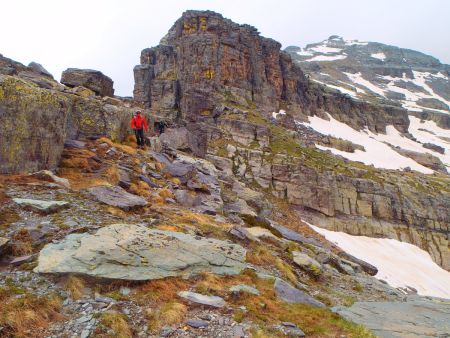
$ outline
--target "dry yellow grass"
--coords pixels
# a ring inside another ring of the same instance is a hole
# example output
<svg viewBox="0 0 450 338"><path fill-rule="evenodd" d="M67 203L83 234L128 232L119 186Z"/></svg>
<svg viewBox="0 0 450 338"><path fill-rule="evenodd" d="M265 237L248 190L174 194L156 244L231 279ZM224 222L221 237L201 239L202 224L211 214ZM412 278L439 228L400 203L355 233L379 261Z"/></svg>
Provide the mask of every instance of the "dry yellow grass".
<svg viewBox="0 0 450 338"><path fill-rule="evenodd" d="M115 216L122 217L120 218L125 218L127 215L124 211L119 208L110 206L108 206L105 208L107 212Z"/></svg>
<svg viewBox="0 0 450 338"><path fill-rule="evenodd" d="M77 277L70 275L66 280L64 284L64 289L70 294L72 299L74 300L78 300L82 296L85 285L83 280Z"/></svg>
<svg viewBox="0 0 450 338"><path fill-rule="evenodd" d="M27 255L31 254L33 251L33 240L28 230L24 229L21 229L15 233L12 238L11 251L14 256L18 256Z"/></svg>
<svg viewBox="0 0 450 338"><path fill-rule="evenodd" d="M142 181L139 181L131 183L129 190L132 193L143 197L148 198L152 196L149 185L146 183Z"/></svg>
<svg viewBox="0 0 450 338"><path fill-rule="evenodd" d="M53 295L40 297L29 294L17 287L12 285L0 288L0 327L3 327L0 336L5 337L15 337L19 338L32 337L44 337L44 328L47 328L50 322L60 320L64 318L59 312L61 308L61 302L59 298ZM17 294L21 294L21 298L17 298Z"/></svg>
<svg viewBox="0 0 450 338"><path fill-rule="evenodd" d="M162 327L168 325L172 325L177 324L183 322L187 313L187 308L184 304L177 302L171 302L164 304L157 308L149 308L144 312L148 320L149 320L148 325L149 329L154 332L158 331Z"/></svg>
<svg viewBox="0 0 450 338"><path fill-rule="evenodd" d="M103 332L102 327L97 327L95 334L96 337L100 337L104 338L108 337L121 338L129 338L133 336L130 326L127 321L126 316L120 313L116 312L106 312L101 314L100 321L101 325L113 331L113 333L111 334Z"/></svg>
<svg viewBox="0 0 450 338"><path fill-rule="evenodd" d="M174 197L173 192L166 188L162 188L164 189L159 190L158 194L164 199L167 198L172 198Z"/></svg>
<svg viewBox="0 0 450 338"><path fill-rule="evenodd" d="M137 152L137 150L131 146L115 143L109 139L104 137L103 137L97 140L98 145L99 144L103 143L107 143L110 147L114 147L119 150L130 155L135 155Z"/></svg>

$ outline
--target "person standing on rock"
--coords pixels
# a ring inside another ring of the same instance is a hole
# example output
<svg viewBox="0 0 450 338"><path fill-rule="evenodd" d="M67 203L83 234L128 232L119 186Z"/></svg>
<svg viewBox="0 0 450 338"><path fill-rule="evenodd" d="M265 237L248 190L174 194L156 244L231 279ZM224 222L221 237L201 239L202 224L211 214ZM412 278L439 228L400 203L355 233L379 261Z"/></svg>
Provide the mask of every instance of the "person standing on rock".
<svg viewBox="0 0 450 338"><path fill-rule="evenodd" d="M144 147L145 143L144 134L144 128L147 133L148 131L148 126L146 120L144 116L142 116L140 111L137 111L131 121L131 126L134 131L135 131L136 139L138 147Z"/></svg>

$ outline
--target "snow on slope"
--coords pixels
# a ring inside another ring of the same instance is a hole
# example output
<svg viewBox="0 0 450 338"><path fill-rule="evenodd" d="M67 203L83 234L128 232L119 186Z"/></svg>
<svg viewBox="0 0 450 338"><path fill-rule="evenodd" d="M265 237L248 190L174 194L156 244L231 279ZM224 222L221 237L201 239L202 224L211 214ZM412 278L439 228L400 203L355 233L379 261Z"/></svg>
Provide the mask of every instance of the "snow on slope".
<svg viewBox="0 0 450 338"><path fill-rule="evenodd" d="M386 59L386 55L382 52L377 53L371 54L371 57L374 58L378 59L382 61L384 61Z"/></svg>
<svg viewBox="0 0 450 338"><path fill-rule="evenodd" d="M310 59L305 60L306 62L319 61L331 61L342 60L346 58L348 56L344 55L317 55Z"/></svg>
<svg viewBox="0 0 450 338"><path fill-rule="evenodd" d="M367 80L363 78L361 73L359 72L354 74L350 73L343 72L353 83L358 84L369 89L371 91L379 95L384 97L385 95L384 90Z"/></svg>
<svg viewBox="0 0 450 338"><path fill-rule="evenodd" d="M321 234L328 240L334 243L346 252L377 267L378 271L376 278L384 280L393 287L401 287L403 288L412 287L417 290L419 295L427 296L431 296L450 299L450 272L443 269L433 262L429 254L414 245L397 241L393 239L372 238L363 236L354 236L344 233L331 231L308 224L312 229Z"/></svg>
<svg viewBox="0 0 450 338"><path fill-rule="evenodd" d="M420 142L425 143L432 143L442 147L446 150L444 155L450 156L450 130L441 128L433 121L425 121L421 122L419 118L413 116L409 116L410 124L408 131Z"/></svg>
<svg viewBox="0 0 450 338"><path fill-rule="evenodd" d="M373 133L368 130L358 131L345 124L338 121L328 114L329 121L316 116L309 117L309 122L298 122L311 128L322 134L344 139L360 145L364 146L365 151L357 149L352 153L318 145L315 146L322 150L329 150L334 154L342 156L350 160L362 162L368 165L373 165L378 168L398 170L402 170L409 167L414 170L427 174L432 174L434 171L421 165L409 158L401 155L388 145L377 139L378 135ZM392 140L396 135L392 133L391 138L392 142L398 142L403 141L401 135L399 140Z"/></svg>

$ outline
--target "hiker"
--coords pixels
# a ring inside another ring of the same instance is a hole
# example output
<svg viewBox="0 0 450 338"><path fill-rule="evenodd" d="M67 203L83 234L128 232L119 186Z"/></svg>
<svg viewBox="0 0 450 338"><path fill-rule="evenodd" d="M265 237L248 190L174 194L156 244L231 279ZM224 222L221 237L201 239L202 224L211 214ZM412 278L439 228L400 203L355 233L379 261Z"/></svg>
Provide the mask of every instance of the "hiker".
<svg viewBox="0 0 450 338"><path fill-rule="evenodd" d="M141 113L140 111L137 111L131 121L131 126L134 131L135 131L136 139L138 147L144 147L145 143L144 134L144 128L148 133L148 126L145 118Z"/></svg>

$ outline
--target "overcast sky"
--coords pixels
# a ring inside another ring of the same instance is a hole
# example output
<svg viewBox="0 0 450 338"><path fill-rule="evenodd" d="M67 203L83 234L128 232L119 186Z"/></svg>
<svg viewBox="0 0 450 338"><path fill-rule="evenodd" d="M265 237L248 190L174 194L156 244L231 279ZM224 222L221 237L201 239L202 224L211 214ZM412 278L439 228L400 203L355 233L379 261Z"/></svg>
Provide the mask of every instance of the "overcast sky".
<svg viewBox="0 0 450 338"><path fill-rule="evenodd" d="M309 43L319 42L335 34L345 38L379 42L417 50L435 56L444 63L450 63L450 0L270 0L122 0L78 0L74 1L56 0L11 0L2 2L0 18L0 54L26 64L32 61L39 62L59 80L62 71L69 67L97 69L114 79L116 95L131 96L133 88L133 66L139 63L140 51L145 48L155 46L183 11L190 9L214 10L239 23L248 23L258 28L262 35L280 41L284 47L291 45L304 46Z"/></svg>

